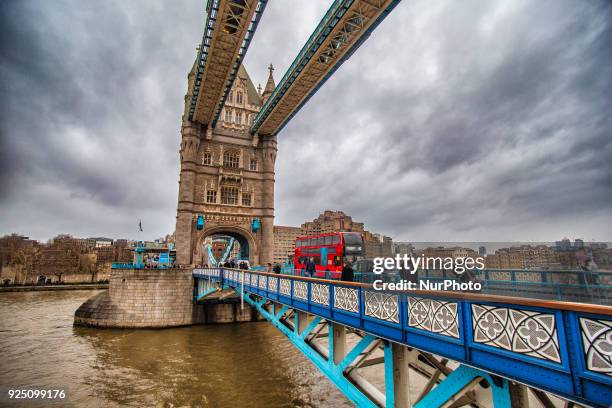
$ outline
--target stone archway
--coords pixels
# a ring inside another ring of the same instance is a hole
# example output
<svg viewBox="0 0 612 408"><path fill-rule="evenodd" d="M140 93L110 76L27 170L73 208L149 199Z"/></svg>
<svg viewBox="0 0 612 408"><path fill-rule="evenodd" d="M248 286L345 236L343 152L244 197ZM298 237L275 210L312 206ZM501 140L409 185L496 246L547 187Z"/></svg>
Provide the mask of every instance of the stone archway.
<svg viewBox="0 0 612 408"><path fill-rule="evenodd" d="M248 258L251 265L255 265L259 263L259 250L256 239L251 232L243 228L236 226L222 225L206 227L203 231L198 231L195 241L195 245L192 249L193 259L196 264L200 262L203 258L203 252L204 240L208 237L214 234L231 236L236 239L242 248L245 246L248 248Z"/></svg>

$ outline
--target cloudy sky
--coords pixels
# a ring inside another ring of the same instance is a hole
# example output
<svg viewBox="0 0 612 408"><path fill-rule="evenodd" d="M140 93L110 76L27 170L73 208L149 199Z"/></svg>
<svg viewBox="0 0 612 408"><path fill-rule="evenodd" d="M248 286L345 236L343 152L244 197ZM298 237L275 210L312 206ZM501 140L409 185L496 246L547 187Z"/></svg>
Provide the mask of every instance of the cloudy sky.
<svg viewBox="0 0 612 408"><path fill-rule="evenodd" d="M612 241L612 7L608 2L575 0L441 1L410 0L401 3L364 44L279 135L279 151L276 170L276 225L297 225L326 209L343 209L369 228L402 240L424 241L479 240L555 240L564 236ZM142 219L146 239L156 238L174 230L178 183L180 125L187 73L193 62L203 23L203 0L158 1L134 0L3 0L0 11L0 234L17 232L42 240L63 232L81 236L137 237L137 220ZM270 0L244 64L255 82L265 84L268 63L274 63L277 83L326 10L329 0Z"/></svg>

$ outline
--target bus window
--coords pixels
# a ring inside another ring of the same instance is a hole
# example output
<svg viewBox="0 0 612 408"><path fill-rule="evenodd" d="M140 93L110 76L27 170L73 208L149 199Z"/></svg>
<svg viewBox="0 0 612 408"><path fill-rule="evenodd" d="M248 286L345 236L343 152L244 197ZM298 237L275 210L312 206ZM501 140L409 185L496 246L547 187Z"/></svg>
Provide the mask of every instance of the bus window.
<svg viewBox="0 0 612 408"><path fill-rule="evenodd" d="M331 245L332 243L332 236L325 236L324 239L324 244L327 245Z"/></svg>
<svg viewBox="0 0 612 408"><path fill-rule="evenodd" d="M324 238L322 237L318 237L316 240L316 244L317 246L321 246L324 245Z"/></svg>
<svg viewBox="0 0 612 408"><path fill-rule="evenodd" d="M362 244L362 238L360 234L356 233L348 233L344 235L345 246L349 246L360 245Z"/></svg>
<svg viewBox="0 0 612 408"><path fill-rule="evenodd" d="M340 239L339 235L335 235L333 236L332 237L332 244L338 244L340 243Z"/></svg>
<svg viewBox="0 0 612 408"><path fill-rule="evenodd" d="M310 238L309 241L309 246L316 246L316 238Z"/></svg>

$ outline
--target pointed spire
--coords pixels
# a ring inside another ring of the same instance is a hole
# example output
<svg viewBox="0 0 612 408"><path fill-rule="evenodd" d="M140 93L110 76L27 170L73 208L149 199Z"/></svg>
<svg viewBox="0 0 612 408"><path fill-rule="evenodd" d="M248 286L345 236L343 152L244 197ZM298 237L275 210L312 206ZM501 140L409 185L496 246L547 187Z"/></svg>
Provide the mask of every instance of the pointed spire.
<svg viewBox="0 0 612 408"><path fill-rule="evenodd" d="M268 67L269 72L269 76L262 96L263 96L263 102L265 103L274 90L275 88L275 84L274 80L273 75L274 68L272 64Z"/></svg>
<svg viewBox="0 0 612 408"><path fill-rule="evenodd" d="M258 94L261 96L262 92L262 88L260 82L257 87Z"/></svg>

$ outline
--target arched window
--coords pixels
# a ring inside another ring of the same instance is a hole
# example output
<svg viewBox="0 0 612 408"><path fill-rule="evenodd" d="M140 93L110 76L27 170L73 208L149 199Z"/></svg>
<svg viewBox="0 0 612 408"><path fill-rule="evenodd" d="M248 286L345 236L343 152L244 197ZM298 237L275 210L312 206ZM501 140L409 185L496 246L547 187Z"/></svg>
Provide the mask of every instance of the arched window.
<svg viewBox="0 0 612 408"><path fill-rule="evenodd" d="M230 92L228 96L228 101L229 103L233 103L233 92Z"/></svg>
<svg viewBox="0 0 612 408"><path fill-rule="evenodd" d="M223 159L223 166L225 167L234 168L238 168L239 166L239 152L235 150L229 150L224 152Z"/></svg>
<svg viewBox="0 0 612 408"><path fill-rule="evenodd" d="M249 169L252 171L257 171L258 164L256 159L251 159Z"/></svg>
<svg viewBox="0 0 612 408"><path fill-rule="evenodd" d="M237 91L237 93L236 100L237 104L242 105L243 103L243 93L241 91Z"/></svg>
<svg viewBox="0 0 612 408"><path fill-rule="evenodd" d="M227 108L225 111L225 122L231 122L231 113Z"/></svg>
<svg viewBox="0 0 612 408"><path fill-rule="evenodd" d="M242 120L242 113L240 112L236 112L235 117L235 123L237 124L241 124Z"/></svg>

